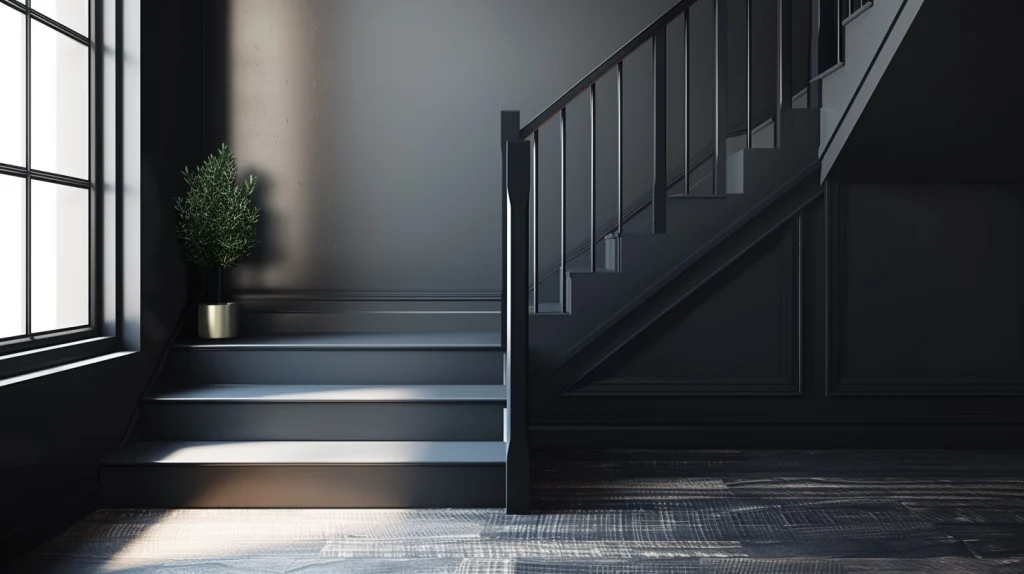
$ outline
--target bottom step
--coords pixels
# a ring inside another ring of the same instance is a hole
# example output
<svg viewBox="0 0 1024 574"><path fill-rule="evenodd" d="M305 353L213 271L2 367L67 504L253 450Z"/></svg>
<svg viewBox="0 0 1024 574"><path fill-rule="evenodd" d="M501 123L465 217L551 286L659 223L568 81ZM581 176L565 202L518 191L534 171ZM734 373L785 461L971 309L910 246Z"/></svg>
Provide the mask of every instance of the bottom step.
<svg viewBox="0 0 1024 574"><path fill-rule="evenodd" d="M139 442L111 454L103 463L102 480L107 507L157 508L390 508L503 507L505 487L505 444L501 442L397 442L274 441L268 442Z"/></svg>

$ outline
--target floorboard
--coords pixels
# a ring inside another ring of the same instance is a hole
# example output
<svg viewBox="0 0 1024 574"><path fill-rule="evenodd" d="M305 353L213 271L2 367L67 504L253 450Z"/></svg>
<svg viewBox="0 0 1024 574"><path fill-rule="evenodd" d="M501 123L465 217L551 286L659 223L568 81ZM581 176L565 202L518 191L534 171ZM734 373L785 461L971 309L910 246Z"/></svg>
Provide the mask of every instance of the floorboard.
<svg viewBox="0 0 1024 574"><path fill-rule="evenodd" d="M99 510L11 566L12 572L227 573L373 573L581 573L880 574L1015 573L1024 571L1024 451L646 451L536 452L534 471L534 515L508 517L499 509L391 510L298 509L224 510Z"/></svg>

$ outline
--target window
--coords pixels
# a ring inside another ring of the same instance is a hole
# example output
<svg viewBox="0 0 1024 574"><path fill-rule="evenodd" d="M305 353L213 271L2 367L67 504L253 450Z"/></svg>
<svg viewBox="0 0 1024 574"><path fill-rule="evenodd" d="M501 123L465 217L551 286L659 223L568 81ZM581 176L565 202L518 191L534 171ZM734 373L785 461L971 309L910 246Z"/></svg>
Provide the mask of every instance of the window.
<svg viewBox="0 0 1024 574"><path fill-rule="evenodd" d="M0 355L97 335L96 237L98 199L95 171L94 96L93 3L89 0L0 0L0 125Z"/></svg>

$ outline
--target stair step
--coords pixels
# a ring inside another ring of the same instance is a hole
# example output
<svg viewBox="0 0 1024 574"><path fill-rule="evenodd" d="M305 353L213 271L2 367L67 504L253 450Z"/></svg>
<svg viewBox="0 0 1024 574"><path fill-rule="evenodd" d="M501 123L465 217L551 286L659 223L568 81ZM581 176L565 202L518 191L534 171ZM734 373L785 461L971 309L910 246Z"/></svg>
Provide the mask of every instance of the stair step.
<svg viewBox="0 0 1024 574"><path fill-rule="evenodd" d="M102 482L108 507L169 508L367 507L372 508L453 507L498 507L503 504L505 446L504 442L283 441L224 442L186 441L178 442L139 442L110 454L102 466Z"/></svg>
<svg viewBox="0 0 1024 574"><path fill-rule="evenodd" d="M459 385L501 384L503 380L503 352L500 345L500 332L411 333L346 333L338 334L253 336L227 340L191 340L177 344L168 358L164 379L174 388L216 385L347 385L406 385L410 384Z"/></svg>
<svg viewBox="0 0 1024 574"><path fill-rule="evenodd" d="M501 385L218 385L170 392L143 399L135 435L148 441L281 441L325 440L344 441L499 441L503 439L503 410L506 404L506 388Z"/></svg>
<svg viewBox="0 0 1024 574"><path fill-rule="evenodd" d="M396 333L501 331L500 301L344 301L295 295L277 297L256 295L247 297L243 295L238 302L241 307L241 332L265 334L360 333Z"/></svg>
<svg viewBox="0 0 1024 574"><path fill-rule="evenodd" d="M500 348L500 331L491 332L442 332L420 333L340 333L248 336L231 339L213 340L195 339L183 341L174 346L195 350L235 350L246 349L291 350L404 349L487 349Z"/></svg>
<svg viewBox="0 0 1024 574"><path fill-rule="evenodd" d="M393 465L504 464L505 447L502 441L226 441L140 441L115 451L104 460L105 465L209 465L232 464L255 465Z"/></svg>
<svg viewBox="0 0 1024 574"><path fill-rule="evenodd" d="M325 403L378 403L422 403L445 402L476 403L504 403L506 399L506 388L502 385L216 385L169 392L145 398L145 402L176 403L182 402L211 403L224 402Z"/></svg>

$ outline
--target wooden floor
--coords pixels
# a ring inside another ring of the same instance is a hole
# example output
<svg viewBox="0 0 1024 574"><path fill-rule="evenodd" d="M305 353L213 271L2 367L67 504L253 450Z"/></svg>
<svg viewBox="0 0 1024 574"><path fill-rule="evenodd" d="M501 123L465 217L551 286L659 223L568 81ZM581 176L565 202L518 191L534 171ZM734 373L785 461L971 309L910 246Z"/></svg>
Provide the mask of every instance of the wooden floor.
<svg viewBox="0 0 1024 574"><path fill-rule="evenodd" d="M693 573L780 574L823 573L1024 573L1024 451L849 451L799 452L699 451L693 452L623 451L614 453L538 453L534 471L537 514L511 518L499 510L232 510L98 511L13 566L13 572L318 573L322 572L373 573Z"/></svg>

